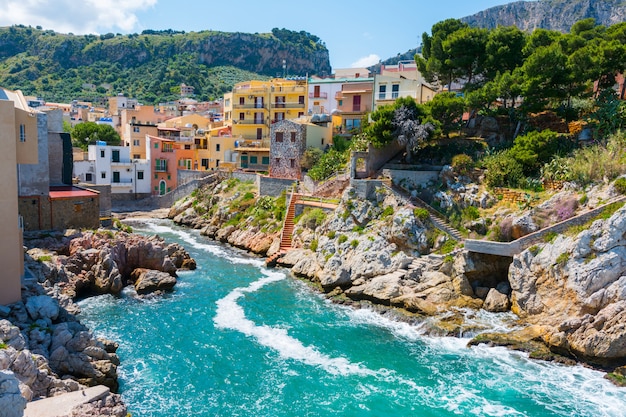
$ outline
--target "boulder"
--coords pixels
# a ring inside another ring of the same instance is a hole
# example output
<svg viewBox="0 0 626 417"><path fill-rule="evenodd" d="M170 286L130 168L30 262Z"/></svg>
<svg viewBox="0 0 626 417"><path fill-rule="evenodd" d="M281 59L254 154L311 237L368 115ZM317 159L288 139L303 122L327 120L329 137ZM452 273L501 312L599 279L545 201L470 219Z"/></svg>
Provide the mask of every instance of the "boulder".
<svg viewBox="0 0 626 417"><path fill-rule="evenodd" d="M0 417L19 417L23 416L27 401L21 394L19 386L19 381L12 372L5 370L0 370Z"/></svg>
<svg viewBox="0 0 626 417"><path fill-rule="evenodd" d="M131 275L131 279L134 283L135 290L141 295L152 293L156 291L168 291L173 289L177 281L175 277L167 273L159 271L142 268L136 268Z"/></svg>
<svg viewBox="0 0 626 417"><path fill-rule="evenodd" d="M508 311L510 307L510 303L509 299L506 294L501 293L501 292L494 288L492 288L487 295L484 302L483 307L486 310L492 312L504 312Z"/></svg>

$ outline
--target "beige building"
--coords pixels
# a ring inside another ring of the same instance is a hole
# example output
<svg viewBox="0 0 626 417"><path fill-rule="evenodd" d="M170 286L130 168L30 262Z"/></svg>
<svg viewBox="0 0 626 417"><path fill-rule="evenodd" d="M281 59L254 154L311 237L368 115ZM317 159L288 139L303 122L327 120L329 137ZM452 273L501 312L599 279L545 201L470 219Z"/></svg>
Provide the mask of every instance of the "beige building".
<svg viewBox="0 0 626 417"><path fill-rule="evenodd" d="M0 173L2 180L2 191L0 195L0 215L2 219L0 223L0 263L4 271L0 275L0 304L4 305L16 302L21 299L21 277L24 271L23 254L22 222L18 212L18 178L19 166L23 164L38 164L38 138L37 113L29 108L24 97L20 91L11 91L0 88L0 139L3 151L0 156Z"/></svg>
<svg viewBox="0 0 626 417"><path fill-rule="evenodd" d="M437 92L436 88L425 81L423 77L419 72L414 61L402 62L395 65L381 65L381 73L374 76L374 90L372 111L376 110L381 106L393 104L398 98L410 97L420 104L430 101Z"/></svg>

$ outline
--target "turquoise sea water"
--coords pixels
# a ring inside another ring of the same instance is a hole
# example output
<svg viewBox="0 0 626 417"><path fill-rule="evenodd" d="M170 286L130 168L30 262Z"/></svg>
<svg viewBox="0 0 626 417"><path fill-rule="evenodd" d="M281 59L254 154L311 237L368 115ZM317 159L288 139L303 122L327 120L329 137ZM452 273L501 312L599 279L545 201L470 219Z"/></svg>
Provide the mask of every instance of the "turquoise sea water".
<svg viewBox="0 0 626 417"><path fill-rule="evenodd" d="M198 262L198 270L180 273L176 291L164 297L144 301L135 299L127 292L120 297L100 296L81 301L81 320L97 334L119 341L121 393L134 416L516 416L626 416L626 390L615 387L603 379L601 373L580 366L570 367L530 360L523 354L502 348L466 347L467 339L425 337L419 327L391 321L369 310L356 310L332 304L303 283L289 277L285 270L265 268L261 260L208 240L194 231L178 228L163 220L145 224L143 232L156 233L170 241L181 242ZM507 321L501 316L486 314L480 318L498 327Z"/></svg>

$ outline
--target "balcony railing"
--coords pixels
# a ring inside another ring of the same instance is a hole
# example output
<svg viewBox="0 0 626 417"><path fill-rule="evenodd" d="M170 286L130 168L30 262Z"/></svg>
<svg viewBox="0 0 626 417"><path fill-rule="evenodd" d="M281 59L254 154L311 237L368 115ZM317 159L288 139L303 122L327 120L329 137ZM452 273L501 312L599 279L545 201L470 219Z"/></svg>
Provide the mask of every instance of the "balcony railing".
<svg viewBox="0 0 626 417"><path fill-rule="evenodd" d="M263 139L261 140L241 140L237 141L238 147L239 148L269 148L270 146L270 140L268 139Z"/></svg>
<svg viewBox="0 0 626 417"><path fill-rule="evenodd" d="M305 86L273 86L271 91L275 93L280 92L288 92L286 93L293 92L299 92L306 93L307 91Z"/></svg>
<svg viewBox="0 0 626 417"><path fill-rule="evenodd" d="M241 120L234 120L233 122L234 124L253 125L264 125L265 123L265 119L245 119Z"/></svg>
<svg viewBox="0 0 626 417"><path fill-rule="evenodd" d="M323 99L327 99L328 97L328 93L326 92L320 92L318 93L309 93L309 98L312 99L317 99L315 98Z"/></svg>
<svg viewBox="0 0 626 417"><path fill-rule="evenodd" d="M236 103L232 105L234 109L267 109L267 105L265 103L261 104L255 103L248 103L244 104Z"/></svg>
<svg viewBox="0 0 626 417"><path fill-rule="evenodd" d="M132 179L121 179L117 181L113 181L111 184L112 187L126 187L131 186L133 182Z"/></svg>
<svg viewBox="0 0 626 417"><path fill-rule="evenodd" d="M271 106L272 109L281 108L293 109L294 108L304 108L305 104L303 103L299 103L291 102L289 103L272 103Z"/></svg>

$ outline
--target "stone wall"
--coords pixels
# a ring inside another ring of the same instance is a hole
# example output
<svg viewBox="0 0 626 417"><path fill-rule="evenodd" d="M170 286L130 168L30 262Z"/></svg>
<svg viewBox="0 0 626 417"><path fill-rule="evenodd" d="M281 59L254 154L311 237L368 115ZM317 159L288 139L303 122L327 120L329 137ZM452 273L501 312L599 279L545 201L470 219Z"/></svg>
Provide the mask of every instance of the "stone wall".
<svg viewBox="0 0 626 417"><path fill-rule="evenodd" d="M258 190L259 196L269 196L276 197L280 196L282 192L291 188L296 181L292 179L274 178L258 175Z"/></svg>
<svg viewBox="0 0 626 417"><path fill-rule="evenodd" d="M272 125L270 136L271 136L270 149L270 174L272 177L289 179L299 179L301 176L301 170L300 161L306 147L306 131L305 126L288 120L283 120ZM282 134L282 140L277 140L277 134Z"/></svg>
<svg viewBox="0 0 626 417"><path fill-rule="evenodd" d="M356 196L361 199L374 200L376 197L376 189L383 187L384 182L381 180L364 180L352 179L350 183L351 187L355 190Z"/></svg>
<svg viewBox="0 0 626 417"><path fill-rule="evenodd" d="M42 197L38 196L29 196L27 197L20 197L18 202L20 215L22 215L24 222L24 229L27 231L40 230L63 230L69 228L99 228L100 210L99 198L95 197L72 197L52 200L47 196Z"/></svg>
<svg viewBox="0 0 626 417"><path fill-rule="evenodd" d="M204 178L213 174L215 172L210 171L186 170L177 170L177 182L178 186L182 185L193 180L196 180Z"/></svg>

